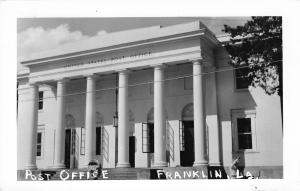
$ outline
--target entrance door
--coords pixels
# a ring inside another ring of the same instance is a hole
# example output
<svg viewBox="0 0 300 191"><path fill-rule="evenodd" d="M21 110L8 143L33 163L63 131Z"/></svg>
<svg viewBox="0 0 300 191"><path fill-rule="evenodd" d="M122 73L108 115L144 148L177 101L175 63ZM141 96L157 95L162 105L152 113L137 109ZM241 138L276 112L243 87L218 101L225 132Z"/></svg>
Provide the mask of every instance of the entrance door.
<svg viewBox="0 0 300 191"><path fill-rule="evenodd" d="M71 150L71 129L67 129L65 133L65 164L66 168L70 168Z"/></svg>
<svg viewBox="0 0 300 191"><path fill-rule="evenodd" d="M135 136L129 136L129 161L131 165L131 167L135 167Z"/></svg>
<svg viewBox="0 0 300 191"><path fill-rule="evenodd" d="M65 164L66 168L70 168L73 169L77 167L76 162L76 142L77 138L76 137L76 129L74 128L70 129L66 129L65 136Z"/></svg>
<svg viewBox="0 0 300 191"><path fill-rule="evenodd" d="M184 150L180 152L181 166L192 166L194 161L194 122L192 121L182 121L183 129L182 128L183 133L184 145Z"/></svg>

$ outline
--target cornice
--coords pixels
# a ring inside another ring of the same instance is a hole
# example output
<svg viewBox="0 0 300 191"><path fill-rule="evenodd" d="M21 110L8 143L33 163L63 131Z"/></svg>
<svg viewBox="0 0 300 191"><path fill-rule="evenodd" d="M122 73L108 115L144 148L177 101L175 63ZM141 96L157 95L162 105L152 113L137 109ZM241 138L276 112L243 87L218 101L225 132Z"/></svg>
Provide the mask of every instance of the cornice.
<svg viewBox="0 0 300 191"><path fill-rule="evenodd" d="M114 51L120 51L131 48L156 44L163 43L169 41L174 41L189 38L193 38L199 36L203 36L205 35L211 42L216 43L218 42L216 38L213 38L210 34L206 33L207 29L203 28L201 29L185 33L162 37L144 40L128 43L111 46L103 47L96 49L81 51L59 55L44 58L31 60L23 61L21 63L26 66L30 66L40 64L44 64L50 62L63 61L80 57L91 56L91 55L102 54Z"/></svg>

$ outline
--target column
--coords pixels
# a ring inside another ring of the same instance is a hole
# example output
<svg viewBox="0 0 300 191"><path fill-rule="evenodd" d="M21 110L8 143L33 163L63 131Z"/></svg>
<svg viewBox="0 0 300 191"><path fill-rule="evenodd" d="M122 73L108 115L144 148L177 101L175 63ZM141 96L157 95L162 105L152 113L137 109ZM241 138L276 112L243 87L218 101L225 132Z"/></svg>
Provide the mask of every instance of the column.
<svg viewBox="0 0 300 191"><path fill-rule="evenodd" d="M206 123L204 109L205 104L204 102L203 81L203 65L199 60L195 60L194 62L193 60L193 90L194 112L194 141L195 157L194 166L202 166L207 165L207 161L205 158L206 142L205 138L206 134Z"/></svg>
<svg viewBox="0 0 300 191"><path fill-rule="evenodd" d="M208 81L207 83L208 87L211 87L209 92L210 99L209 97L210 112L207 116L207 121L209 128L209 165L212 166L219 166L221 165L220 152L220 135L219 131L218 114L218 107L216 82L215 67L212 67L212 71L211 72L208 76Z"/></svg>
<svg viewBox="0 0 300 191"><path fill-rule="evenodd" d="M166 136L166 132L164 110L164 68L162 64L161 64L154 67L154 166L157 167L163 167L167 166L166 157L166 141L165 143Z"/></svg>
<svg viewBox="0 0 300 191"><path fill-rule="evenodd" d="M130 167L129 158L129 130L128 101L128 70L124 70L119 72L119 79L118 110L118 158L117 167L119 168L123 168Z"/></svg>
<svg viewBox="0 0 300 191"><path fill-rule="evenodd" d="M55 140L54 165L51 167L55 169L65 168L64 160L65 154L65 105L65 87L66 79L60 79L58 80L57 81L57 96L56 100L57 104L57 120L55 130Z"/></svg>
<svg viewBox="0 0 300 191"><path fill-rule="evenodd" d="M26 124L24 124L25 127L23 132L22 139L22 144L24 144L24 147L21 147L24 149L22 158L23 158L24 164L23 162L24 168L25 169L35 169L37 168L36 163L36 154L37 134L38 113L38 88L37 84L30 84L29 87L28 105L28 109L24 115L26 114Z"/></svg>
<svg viewBox="0 0 300 191"><path fill-rule="evenodd" d="M95 98L96 92L95 94L96 88L96 82L95 75L90 75L86 77L87 86L86 84L86 107L85 120L86 136L85 141L86 139L85 152L85 165L88 166L88 164L93 158L95 154L94 146L95 144L96 124L95 115Z"/></svg>

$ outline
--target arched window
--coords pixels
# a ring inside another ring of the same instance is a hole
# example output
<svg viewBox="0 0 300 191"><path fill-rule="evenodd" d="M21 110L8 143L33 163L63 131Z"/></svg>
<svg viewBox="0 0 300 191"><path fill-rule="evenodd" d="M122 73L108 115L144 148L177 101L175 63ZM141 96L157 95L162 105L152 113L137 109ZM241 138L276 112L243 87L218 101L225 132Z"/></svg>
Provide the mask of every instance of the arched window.
<svg viewBox="0 0 300 191"><path fill-rule="evenodd" d="M128 113L129 117L129 122L130 136L133 136L134 133L135 123L134 113L130 110L129 111L129 115Z"/></svg>
<svg viewBox="0 0 300 191"><path fill-rule="evenodd" d="M133 112L130 110L129 111L129 122L134 122L135 121Z"/></svg>
<svg viewBox="0 0 300 191"><path fill-rule="evenodd" d="M194 116L193 103L190 103L188 104L183 108L182 113L182 120L185 121L192 121L194 118Z"/></svg>
<svg viewBox="0 0 300 191"><path fill-rule="evenodd" d="M99 127L104 125L104 121L103 116L100 112L96 112L96 126Z"/></svg>
<svg viewBox="0 0 300 191"><path fill-rule="evenodd" d="M153 123L154 121L154 108L153 107L148 111L147 118L147 122L149 123Z"/></svg>
<svg viewBox="0 0 300 191"><path fill-rule="evenodd" d="M75 128L76 127L75 118L72 116L74 115L68 114L64 116L66 117L65 118L66 122L65 120L66 126L68 128Z"/></svg>

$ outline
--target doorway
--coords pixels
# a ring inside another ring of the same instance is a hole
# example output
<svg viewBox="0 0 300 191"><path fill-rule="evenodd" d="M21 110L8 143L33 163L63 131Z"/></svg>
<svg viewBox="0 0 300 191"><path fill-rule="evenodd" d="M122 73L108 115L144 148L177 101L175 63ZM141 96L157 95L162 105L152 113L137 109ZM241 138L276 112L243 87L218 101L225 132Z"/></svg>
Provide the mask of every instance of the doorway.
<svg viewBox="0 0 300 191"><path fill-rule="evenodd" d="M69 169L73 169L77 167L76 162L76 156L75 158L76 152L76 129L74 128L70 129L66 129L65 136L65 167Z"/></svg>
<svg viewBox="0 0 300 191"><path fill-rule="evenodd" d="M181 166L193 166L194 158L194 122L192 121L182 121L182 139L184 140L183 147L182 151L180 151L180 162Z"/></svg>
<svg viewBox="0 0 300 191"><path fill-rule="evenodd" d="M65 136L65 164L66 168L70 168L70 160L71 156L70 158L71 152L71 129L66 129Z"/></svg>
<svg viewBox="0 0 300 191"><path fill-rule="evenodd" d="M135 136L129 136L129 162L131 166L131 167L135 167L135 149L136 151L135 144L136 146L135 140Z"/></svg>

